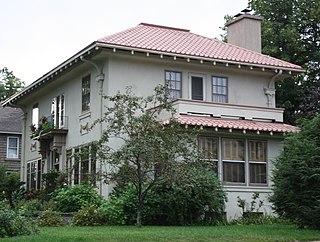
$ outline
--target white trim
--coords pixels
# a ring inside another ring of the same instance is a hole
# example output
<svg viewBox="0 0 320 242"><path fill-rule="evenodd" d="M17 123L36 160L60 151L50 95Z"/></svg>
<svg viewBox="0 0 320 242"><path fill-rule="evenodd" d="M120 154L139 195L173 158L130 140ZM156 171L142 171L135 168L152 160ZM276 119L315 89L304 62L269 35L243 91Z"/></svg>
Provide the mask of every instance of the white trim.
<svg viewBox="0 0 320 242"><path fill-rule="evenodd" d="M7 151L6 155L7 159L19 159L19 137L15 136L7 136ZM15 138L17 141L17 148L16 146L17 152L17 156L15 157L9 157L9 139L11 138Z"/></svg>

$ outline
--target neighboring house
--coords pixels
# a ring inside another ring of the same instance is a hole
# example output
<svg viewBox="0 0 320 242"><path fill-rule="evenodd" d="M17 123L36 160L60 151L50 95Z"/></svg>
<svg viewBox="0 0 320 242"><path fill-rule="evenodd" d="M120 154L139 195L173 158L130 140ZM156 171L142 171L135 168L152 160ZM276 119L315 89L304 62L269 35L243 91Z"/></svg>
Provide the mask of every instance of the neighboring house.
<svg viewBox="0 0 320 242"><path fill-rule="evenodd" d="M23 177L28 189L41 189L41 175L51 169L63 170L68 173L69 184L78 184L89 179L89 175L99 171L103 166L95 157L95 153L90 144L101 137L104 124L97 125L93 130L88 131L89 126L103 114L103 108L109 104L99 94L112 95L130 85L137 95L150 95L157 84L169 83L171 97L177 110L177 119L185 126L200 126L204 133L198 138L199 148L208 151L206 158L216 164L216 171L229 195L226 210L228 218L239 216L241 211L237 204L237 195L249 202L253 192L259 192L264 200L271 191L272 160L278 156L282 148L281 142L285 133L297 130L296 128L283 123L283 109L275 108L275 81L289 76L301 74L304 70L299 66L261 54L260 18L245 13L228 23L229 41L242 47L194 34L187 30L142 23L137 26L100 39L86 47L15 95L3 103L8 106L13 104L22 108L25 114L23 160L22 164ZM107 196L112 188L98 181L93 181L102 195ZM271 213L271 206L267 200L261 211ZM74 155L84 150L86 155L81 157ZM242 43L242 38L250 38Z"/></svg>
<svg viewBox="0 0 320 242"><path fill-rule="evenodd" d="M0 106L0 164L6 164L7 168L7 172L20 172L21 154L21 145L22 125L22 121L23 113L19 108L3 107Z"/></svg>

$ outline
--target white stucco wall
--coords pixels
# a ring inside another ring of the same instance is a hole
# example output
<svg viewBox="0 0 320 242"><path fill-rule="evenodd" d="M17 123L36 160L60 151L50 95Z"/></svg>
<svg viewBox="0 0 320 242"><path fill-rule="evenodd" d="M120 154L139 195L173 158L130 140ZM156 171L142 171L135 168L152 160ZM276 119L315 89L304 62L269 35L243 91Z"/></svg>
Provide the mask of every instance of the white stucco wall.
<svg viewBox="0 0 320 242"><path fill-rule="evenodd" d="M164 83L165 70L178 71L182 73L182 98L186 99L190 98L190 76L194 74L203 76L205 81L205 101L211 102L211 80L212 76L222 76L228 78L228 95L229 103L234 104L267 107L267 98L264 92L264 87L268 86L269 81L272 75L261 71L252 71L235 68L206 66L197 64L168 61L143 57L137 57L130 55L121 55L111 54L99 59L99 66L103 66L103 71L105 75L105 80L103 86L103 93L107 95L112 95L119 91L123 92L126 86L132 86L135 93L143 96L152 94L155 86ZM52 98L62 94L65 96L65 114L68 118L68 132L66 138L66 144L63 151L63 159L65 159L65 150L71 148L91 142L100 138L100 125L97 125L91 132L80 132L80 125L91 124L100 117L101 105L100 106L101 98L99 94L99 83L96 82L95 78L98 73L89 63L83 63L68 74L58 78L49 84L32 96L25 99L24 104L26 107L26 123L27 129L25 145L25 153L23 161L25 163L29 161L42 158L37 151L31 151L30 148L35 141L30 139L30 131L32 107L35 103L39 103L40 116L50 116ZM253 191L257 190L265 195L270 192L269 188L235 187L225 187L228 192L227 217L232 218L238 216L240 211L236 204L236 199L238 195L249 201ZM90 112L85 113L81 113L81 89L82 77L91 74L91 105ZM268 149L269 159L275 157L281 148L279 142L271 139L268 143ZM101 193L106 196L111 190L112 186L103 186ZM102 106L108 106L108 103L103 98ZM270 206L266 203L266 211L270 212ZM116 146L120 144L115 141L112 145Z"/></svg>

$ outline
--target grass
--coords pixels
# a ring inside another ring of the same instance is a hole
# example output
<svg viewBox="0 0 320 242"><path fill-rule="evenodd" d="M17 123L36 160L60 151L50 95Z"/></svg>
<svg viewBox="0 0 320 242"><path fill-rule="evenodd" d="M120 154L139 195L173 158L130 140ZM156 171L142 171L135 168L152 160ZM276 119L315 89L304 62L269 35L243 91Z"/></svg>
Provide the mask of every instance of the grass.
<svg viewBox="0 0 320 242"><path fill-rule="evenodd" d="M148 226L140 228L127 226L112 226L90 227L69 227L41 228L39 234L34 235L0 239L1 241L36 242L51 242L90 241L108 241L119 242L126 241L130 242L151 241L170 241L179 242L196 241L200 242L217 241L221 242L228 241L258 242L285 241L311 241L320 240L320 231L310 230L304 229L302 230L293 225L277 224L272 225L241 225L219 226L214 227L208 226L198 227L194 226L186 227L150 227Z"/></svg>

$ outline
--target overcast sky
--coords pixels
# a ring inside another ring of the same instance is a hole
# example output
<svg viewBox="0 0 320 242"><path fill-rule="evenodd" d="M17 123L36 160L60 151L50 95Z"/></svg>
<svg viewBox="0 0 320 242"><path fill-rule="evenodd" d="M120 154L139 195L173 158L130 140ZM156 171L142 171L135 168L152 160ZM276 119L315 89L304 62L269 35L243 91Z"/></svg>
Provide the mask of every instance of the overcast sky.
<svg viewBox="0 0 320 242"><path fill-rule="evenodd" d="M68 58L94 41L100 38L135 26L142 22L187 29L194 33L213 38L220 38L222 32L220 28L224 23L224 14L234 15L247 7L247 0L121 0L7 0L1 1L0 16L0 68L7 67L19 78L29 84L36 80Z"/></svg>

